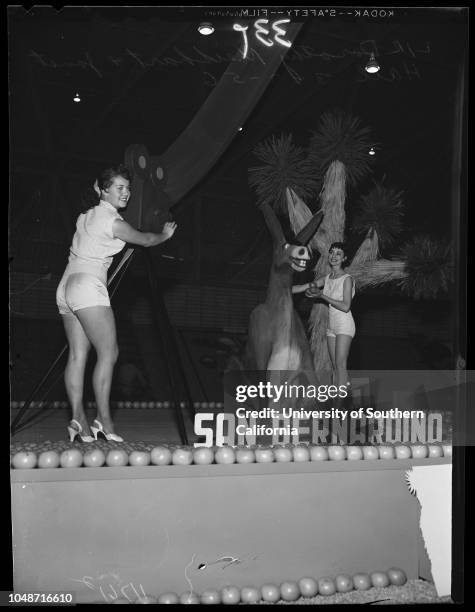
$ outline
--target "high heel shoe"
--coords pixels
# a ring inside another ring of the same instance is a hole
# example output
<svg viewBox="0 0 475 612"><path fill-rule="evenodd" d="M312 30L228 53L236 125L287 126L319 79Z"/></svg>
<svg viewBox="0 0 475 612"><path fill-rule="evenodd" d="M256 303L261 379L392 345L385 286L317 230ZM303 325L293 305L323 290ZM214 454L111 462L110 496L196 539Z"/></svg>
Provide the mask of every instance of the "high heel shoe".
<svg viewBox="0 0 475 612"><path fill-rule="evenodd" d="M124 442L123 438L113 433L108 433L104 431L102 423L95 418L94 423L98 425L98 427L91 426L91 430L93 434L95 441L99 432L103 434L107 441Z"/></svg>
<svg viewBox="0 0 475 612"><path fill-rule="evenodd" d="M82 435L83 429L81 425L77 420L74 419L70 421L70 425L67 427L70 438L70 442L73 442L77 435L83 442L89 443L94 441L93 437L89 435ZM77 428L71 426L76 424Z"/></svg>

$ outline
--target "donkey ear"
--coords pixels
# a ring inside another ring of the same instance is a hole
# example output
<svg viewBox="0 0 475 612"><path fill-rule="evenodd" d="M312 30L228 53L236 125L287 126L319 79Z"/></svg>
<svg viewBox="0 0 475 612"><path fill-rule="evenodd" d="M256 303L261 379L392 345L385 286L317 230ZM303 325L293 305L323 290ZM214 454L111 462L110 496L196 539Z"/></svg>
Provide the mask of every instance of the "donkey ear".
<svg viewBox="0 0 475 612"><path fill-rule="evenodd" d="M295 243L300 245L307 246L317 231L320 225L323 220L323 213L321 210L315 213L307 224L298 234L295 239Z"/></svg>

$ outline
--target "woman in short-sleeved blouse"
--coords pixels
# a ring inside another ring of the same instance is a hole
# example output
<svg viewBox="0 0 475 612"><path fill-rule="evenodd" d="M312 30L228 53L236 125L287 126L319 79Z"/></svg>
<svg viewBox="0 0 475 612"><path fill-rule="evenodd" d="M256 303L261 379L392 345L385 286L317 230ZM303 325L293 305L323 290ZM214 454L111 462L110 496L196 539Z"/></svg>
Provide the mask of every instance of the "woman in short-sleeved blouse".
<svg viewBox="0 0 475 612"><path fill-rule="evenodd" d="M130 194L130 174L124 165L113 168L107 168L98 178L95 187L100 197L98 204L78 217L67 266L57 289L56 300L63 322L69 346L68 362L65 371L65 386L72 409L72 419L68 428L71 442L78 434L82 441L89 442L100 433L110 440L122 441L121 437L115 434L110 412L109 400L113 369L118 356L116 329L107 288L107 273L114 255L121 251L126 243L150 247L162 243L174 234L176 223L165 223L162 233L140 232L124 221L118 211L126 207ZM93 375L93 386L97 409L97 417L90 429L86 419L83 404L84 373L91 344L97 352L97 360Z"/></svg>

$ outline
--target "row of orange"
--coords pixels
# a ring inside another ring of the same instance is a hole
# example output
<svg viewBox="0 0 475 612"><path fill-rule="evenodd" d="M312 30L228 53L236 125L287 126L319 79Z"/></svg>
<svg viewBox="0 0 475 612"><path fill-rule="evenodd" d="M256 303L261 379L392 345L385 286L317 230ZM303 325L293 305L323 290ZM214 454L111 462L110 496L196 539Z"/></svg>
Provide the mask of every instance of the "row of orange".
<svg viewBox="0 0 475 612"><path fill-rule="evenodd" d="M11 457L11 466L16 469L71 467L87 467L118 466L177 465L241 464L281 462L337 461L409 459L418 459L448 457L452 455L452 446L448 444L418 444L411 445L350 446L338 445L325 446L307 445L264 447L233 447L229 446L215 447L178 447L173 449L163 446L154 447L151 451L143 450L135 450L129 453L121 448L112 448L106 453L96 446L84 452L77 448L69 448L60 453L54 450L43 451L39 455L30 451L19 451Z"/></svg>
<svg viewBox="0 0 475 612"><path fill-rule="evenodd" d="M386 571L377 571L370 573L357 573L352 576L345 574L340 574L334 578L324 577L317 580L310 577L304 577L297 581L284 581L280 585L272 584L266 584L259 588L252 586L243 587L231 586L226 586L219 590L209 589L200 594L193 592L185 592L180 596L173 592L164 593L157 597L141 593L136 599L123 599L107 597L107 603L170 604L252 604L257 604L261 602L275 603L279 601L291 602L297 600L301 597L310 598L320 595L327 597L339 593L348 593L352 591L367 591L373 587L380 588L391 586L402 586L408 581L405 572L398 568L391 568Z"/></svg>

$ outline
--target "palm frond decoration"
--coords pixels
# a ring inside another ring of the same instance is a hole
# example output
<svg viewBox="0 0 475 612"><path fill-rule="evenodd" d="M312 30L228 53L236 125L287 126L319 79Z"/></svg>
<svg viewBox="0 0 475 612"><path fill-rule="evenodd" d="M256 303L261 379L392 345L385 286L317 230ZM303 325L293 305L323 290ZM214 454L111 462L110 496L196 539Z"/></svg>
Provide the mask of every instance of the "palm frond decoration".
<svg viewBox="0 0 475 612"><path fill-rule="evenodd" d="M347 270L355 280L355 286L357 291L362 289L373 288L389 282L403 282L407 274L404 261L389 260L383 259L379 259L374 261L363 264L352 264Z"/></svg>
<svg viewBox="0 0 475 612"><path fill-rule="evenodd" d="M368 150L374 143L371 137L371 131L369 127L364 126L359 118L343 111L325 112L321 118L319 128L312 135L309 148L309 159L315 166L318 173L323 175L333 161L337 160L345 165L348 183L354 185L372 171L371 158L368 154Z"/></svg>
<svg viewBox="0 0 475 612"><path fill-rule="evenodd" d="M255 147L254 153L264 164L249 169L249 184L256 190L259 204L270 204L276 211L286 211L286 188L291 188L300 198L309 199L318 191L320 181L314 169L308 159L303 148L293 144L291 135L282 135L278 138L273 136Z"/></svg>
<svg viewBox="0 0 475 612"><path fill-rule="evenodd" d="M359 203L359 210L353 223L353 230L357 233L366 234L370 228L376 231L381 245L384 246L389 246L394 243L395 238L399 235L403 228L402 220L403 216L403 202L402 200L403 192L383 185L379 183L374 186L369 193L361 197Z"/></svg>
<svg viewBox="0 0 475 612"><path fill-rule="evenodd" d="M370 228L367 233L364 239L353 258L350 267L358 266L370 262L375 261L379 256L379 240L377 232L372 228Z"/></svg>
<svg viewBox="0 0 475 612"><path fill-rule="evenodd" d="M312 247L317 250L321 254L327 253L328 249L332 242L344 240L345 218L346 182L346 175L344 165L338 161L333 161L325 175L322 189L320 195L320 199L321 209L324 215L323 220L317 232L312 240ZM320 267L316 272L323 274L328 269L328 264L326 258L320 261Z"/></svg>
<svg viewBox="0 0 475 612"><path fill-rule="evenodd" d="M441 293L447 293L453 280L453 270L454 270L451 246L435 240L427 236L416 236L408 243L402 247L400 255L405 263L405 277L400 280L399 284L403 292L416 299L434 299Z"/></svg>
<svg viewBox="0 0 475 612"><path fill-rule="evenodd" d="M309 319L308 328L311 346L321 350L313 350L313 362L314 368L317 373L322 373L326 371L331 371L332 367L329 355L328 350L324 350L327 344L326 335L326 330L328 326L328 307L322 303L315 303L312 308Z"/></svg>
<svg viewBox="0 0 475 612"><path fill-rule="evenodd" d="M323 186L320 194L320 198L322 209L327 216L332 215L332 224L337 233L343 233L344 229L345 219L344 211L345 209L347 176L344 164L335 159L330 165L324 177Z"/></svg>

